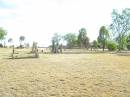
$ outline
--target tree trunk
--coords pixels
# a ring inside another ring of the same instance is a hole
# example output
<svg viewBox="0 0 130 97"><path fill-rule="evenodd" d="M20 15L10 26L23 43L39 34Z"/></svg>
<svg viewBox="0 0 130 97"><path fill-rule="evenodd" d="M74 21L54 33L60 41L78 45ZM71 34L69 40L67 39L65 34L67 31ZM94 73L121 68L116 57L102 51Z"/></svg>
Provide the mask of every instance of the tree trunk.
<svg viewBox="0 0 130 97"><path fill-rule="evenodd" d="M105 48L105 42L104 40L103 47L103 52Z"/></svg>
<svg viewBox="0 0 130 97"><path fill-rule="evenodd" d="M39 58L38 48L37 50L36 48L35 53L35 57L38 58Z"/></svg>
<svg viewBox="0 0 130 97"><path fill-rule="evenodd" d="M62 48L63 48L61 43L60 48L60 53L62 53Z"/></svg>
<svg viewBox="0 0 130 97"><path fill-rule="evenodd" d="M12 56L13 60L14 58L14 46L13 44Z"/></svg>
<svg viewBox="0 0 130 97"><path fill-rule="evenodd" d="M103 47L103 52L104 50L104 45Z"/></svg>

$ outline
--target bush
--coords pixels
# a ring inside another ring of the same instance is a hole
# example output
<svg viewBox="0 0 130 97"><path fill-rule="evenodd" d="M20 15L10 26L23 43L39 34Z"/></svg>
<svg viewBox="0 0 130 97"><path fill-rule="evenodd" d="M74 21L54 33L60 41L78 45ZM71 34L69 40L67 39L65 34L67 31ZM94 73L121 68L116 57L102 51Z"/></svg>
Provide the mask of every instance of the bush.
<svg viewBox="0 0 130 97"><path fill-rule="evenodd" d="M116 43L112 42L109 42L107 46L109 51L114 51L118 48L117 47Z"/></svg>

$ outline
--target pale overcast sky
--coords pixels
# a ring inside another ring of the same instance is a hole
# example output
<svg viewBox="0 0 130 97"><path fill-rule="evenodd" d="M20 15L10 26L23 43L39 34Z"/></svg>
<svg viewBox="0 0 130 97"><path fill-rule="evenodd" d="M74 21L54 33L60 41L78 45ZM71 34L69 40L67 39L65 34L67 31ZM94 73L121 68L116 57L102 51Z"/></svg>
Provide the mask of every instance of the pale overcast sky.
<svg viewBox="0 0 130 97"><path fill-rule="evenodd" d="M76 33L78 33L79 29L83 27L87 29L87 33L90 38L91 41L97 38L98 33L100 26L105 25L109 25L111 22L111 13L113 9L119 9L119 10L130 7L130 0L0 0L0 27L4 27L8 32L7 40L9 37L13 38L15 43L19 43L19 36L23 34L26 38L26 42L35 41L37 41L39 45L43 46L47 46L49 44L54 33L59 33L63 35L63 34L71 32Z"/></svg>

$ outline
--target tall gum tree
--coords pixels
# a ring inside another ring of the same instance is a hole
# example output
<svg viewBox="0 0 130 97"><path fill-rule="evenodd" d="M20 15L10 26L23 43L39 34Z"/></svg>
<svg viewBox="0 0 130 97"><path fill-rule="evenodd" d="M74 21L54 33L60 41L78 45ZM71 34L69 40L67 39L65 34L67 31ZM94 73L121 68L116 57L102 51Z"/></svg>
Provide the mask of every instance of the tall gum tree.
<svg viewBox="0 0 130 97"><path fill-rule="evenodd" d="M118 49L119 51L125 48L126 44L126 36L128 35L130 28L130 9L126 8L128 9L121 10L123 11L120 13L116 10L114 9L112 13L112 22L110 26L111 29L113 33L114 39L117 41L118 45Z"/></svg>

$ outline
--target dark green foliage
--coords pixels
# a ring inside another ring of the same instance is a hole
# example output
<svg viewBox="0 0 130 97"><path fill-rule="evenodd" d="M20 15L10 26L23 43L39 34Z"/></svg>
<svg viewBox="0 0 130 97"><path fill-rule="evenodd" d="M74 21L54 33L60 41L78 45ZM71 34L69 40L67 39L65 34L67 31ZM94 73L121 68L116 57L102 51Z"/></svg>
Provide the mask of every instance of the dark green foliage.
<svg viewBox="0 0 130 97"><path fill-rule="evenodd" d="M102 26L100 29L98 39L98 43L99 41L101 48L102 46L103 52L107 44L107 40L109 37L109 33L105 26Z"/></svg>
<svg viewBox="0 0 130 97"><path fill-rule="evenodd" d="M116 43L112 42L108 42L107 46L109 51L114 51L118 48L117 47Z"/></svg>
<svg viewBox="0 0 130 97"><path fill-rule="evenodd" d="M88 48L89 46L89 38L87 36L87 32L85 28L81 28L79 31L78 39L78 43L80 47L84 47Z"/></svg>
<svg viewBox="0 0 130 97"><path fill-rule="evenodd" d="M78 40L79 46L82 47L84 46L84 42L87 34L87 32L85 28L81 28L79 31Z"/></svg>
<svg viewBox="0 0 130 97"><path fill-rule="evenodd" d="M67 43L67 47L70 48L71 48L77 45L77 35L76 37L75 33L69 33L65 35L64 38L64 39Z"/></svg>

